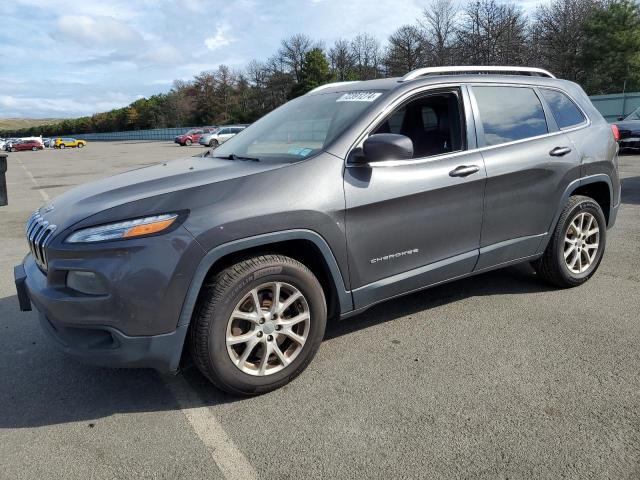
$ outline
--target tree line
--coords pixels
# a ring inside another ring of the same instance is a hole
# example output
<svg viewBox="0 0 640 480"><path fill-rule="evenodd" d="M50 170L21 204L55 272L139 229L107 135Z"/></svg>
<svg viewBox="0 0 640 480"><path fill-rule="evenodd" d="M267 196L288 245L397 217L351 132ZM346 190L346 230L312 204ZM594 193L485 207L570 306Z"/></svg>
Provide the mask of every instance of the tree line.
<svg viewBox="0 0 640 480"><path fill-rule="evenodd" d="M329 46L302 33L282 40L279 50L267 60L252 60L243 70L234 70L223 64L213 71L202 72L189 81L175 81L170 91L137 100L125 107L84 117L64 120L59 123L0 133L4 136L55 135L147 129L155 128L252 122L288 100L330 81L364 80L403 75L412 69L427 66L468 65L525 65L546 68L559 77L580 83L590 95L640 90L640 8L636 0L551 0L527 15L514 3L503 3L496 0L469 0L462 6L454 0L431 0L415 23L399 26L384 43L368 33L360 33L350 39L339 39Z"/></svg>

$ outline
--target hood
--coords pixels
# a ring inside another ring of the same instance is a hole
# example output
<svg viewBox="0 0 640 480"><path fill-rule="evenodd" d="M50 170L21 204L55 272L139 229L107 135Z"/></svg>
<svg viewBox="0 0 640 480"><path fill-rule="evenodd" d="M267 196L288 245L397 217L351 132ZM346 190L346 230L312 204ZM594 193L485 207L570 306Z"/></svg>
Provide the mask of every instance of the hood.
<svg viewBox="0 0 640 480"><path fill-rule="evenodd" d="M66 192L41 208L40 212L47 221L58 226L59 231L95 214L121 205L173 192L182 191L259 173L281 167L283 164L264 163L249 161L228 160L203 157L191 157L141 168L78 186Z"/></svg>

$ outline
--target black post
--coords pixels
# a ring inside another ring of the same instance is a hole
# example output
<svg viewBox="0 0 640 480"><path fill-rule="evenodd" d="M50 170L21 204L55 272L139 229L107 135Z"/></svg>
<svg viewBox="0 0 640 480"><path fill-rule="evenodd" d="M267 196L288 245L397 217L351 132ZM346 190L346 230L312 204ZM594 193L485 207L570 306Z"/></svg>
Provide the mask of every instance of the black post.
<svg viewBox="0 0 640 480"><path fill-rule="evenodd" d="M0 153L0 206L4 206L8 204L8 198L6 181L7 161L7 155L3 153Z"/></svg>

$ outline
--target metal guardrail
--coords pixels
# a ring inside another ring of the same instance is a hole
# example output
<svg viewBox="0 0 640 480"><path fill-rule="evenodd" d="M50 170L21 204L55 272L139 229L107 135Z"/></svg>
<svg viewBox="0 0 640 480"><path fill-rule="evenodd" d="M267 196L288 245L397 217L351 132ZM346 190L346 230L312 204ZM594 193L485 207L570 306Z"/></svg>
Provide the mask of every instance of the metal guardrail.
<svg viewBox="0 0 640 480"><path fill-rule="evenodd" d="M640 92L630 92L632 93L601 95L591 96L590 98L593 104L608 122L615 122L620 117L624 117L640 107Z"/></svg>
<svg viewBox="0 0 640 480"><path fill-rule="evenodd" d="M3 153L0 153L0 206L4 206L8 204L8 195L6 182L7 162L7 155Z"/></svg>
<svg viewBox="0 0 640 480"><path fill-rule="evenodd" d="M89 133L82 133L68 134L55 136L55 138L60 137L70 137L92 141L145 141L172 140L177 136L185 133L191 129L200 127L178 127L176 128L164 128L144 130L121 131L117 132Z"/></svg>

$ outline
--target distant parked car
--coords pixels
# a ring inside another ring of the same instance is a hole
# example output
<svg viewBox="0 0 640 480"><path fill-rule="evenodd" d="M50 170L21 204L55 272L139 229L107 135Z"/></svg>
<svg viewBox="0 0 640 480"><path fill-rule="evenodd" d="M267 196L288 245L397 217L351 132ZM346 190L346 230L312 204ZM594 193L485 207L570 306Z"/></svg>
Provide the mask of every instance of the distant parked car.
<svg viewBox="0 0 640 480"><path fill-rule="evenodd" d="M60 149L69 148L83 148L88 143L84 140L77 139L73 138L56 138L54 144L54 148Z"/></svg>
<svg viewBox="0 0 640 480"><path fill-rule="evenodd" d="M201 145L214 148L236 135L240 132L246 128L246 125L231 125L227 126L221 127L219 129L206 135L201 136L199 142Z"/></svg>
<svg viewBox="0 0 640 480"><path fill-rule="evenodd" d="M14 138L8 138L10 139L6 139L2 149L8 152L11 148L13 144L14 144L21 140L20 139Z"/></svg>
<svg viewBox="0 0 640 480"><path fill-rule="evenodd" d="M12 143L9 151L13 152L29 150L35 151L44 149L43 144L36 140L23 140Z"/></svg>
<svg viewBox="0 0 640 480"><path fill-rule="evenodd" d="M619 143L620 150L633 149L633 150L640 149L640 107L639 107L626 117L619 117L619 121L614 123L618 127L620 139L618 143Z"/></svg>
<svg viewBox="0 0 640 480"><path fill-rule="evenodd" d="M193 144L193 143L197 143L202 135L208 134L218 129L218 126L210 126L196 129L192 129L184 134L175 137L174 142L182 146L189 146Z"/></svg>

